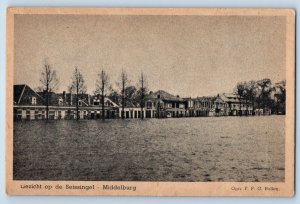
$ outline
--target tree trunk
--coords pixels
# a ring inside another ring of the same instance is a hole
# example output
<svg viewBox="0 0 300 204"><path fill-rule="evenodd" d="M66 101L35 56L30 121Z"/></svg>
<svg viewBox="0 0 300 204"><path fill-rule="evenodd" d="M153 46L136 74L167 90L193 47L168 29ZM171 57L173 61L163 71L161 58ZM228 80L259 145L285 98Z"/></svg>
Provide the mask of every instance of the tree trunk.
<svg viewBox="0 0 300 204"><path fill-rule="evenodd" d="M121 118L124 119L125 117L124 118L124 113L125 99L125 95L124 97L125 93L125 82L123 78L122 81L123 79L122 84L122 105Z"/></svg>
<svg viewBox="0 0 300 204"><path fill-rule="evenodd" d="M47 91L46 96L46 120L49 120L49 94Z"/></svg>
<svg viewBox="0 0 300 204"><path fill-rule="evenodd" d="M255 114L254 100L253 98L252 100L252 116L256 115Z"/></svg>
<svg viewBox="0 0 300 204"><path fill-rule="evenodd" d="M246 101L246 116L248 116L248 98Z"/></svg>
<svg viewBox="0 0 300 204"><path fill-rule="evenodd" d="M78 102L79 104L78 96L78 92L76 95L76 120L79 120L79 105Z"/></svg>
<svg viewBox="0 0 300 204"><path fill-rule="evenodd" d="M141 107L141 119L144 119L144 116L143 107Z"/></svg>
<svg viewBox="0 0 300 204"><path fill-rule="evenodd" d="M101 101L102 107L102 120L105 120L105 110L104 97L104 91L102 91Z"/></svg>
<svg viewBox="0 0 300 204"><path fill-rule="evenodd" d="M46 120L49 120L49 85L48 80L47 78L46 92Z"/></svg>
<svg viewBox="0 0 300 204"><path fill-rule="evenodd" d="M79 120L79 96L78 98L79 91L78 84L77 82L77 87L76 102L76 113L77 117L76 115L76 120Z"/></svg>
<svg viewBox="0 0 300 204"><path fill-rule="evenodd" d="M141 119L145 118L144 117L143 111L144 105L144 92L143 88L144 90L143 86L142 84L142 87L141 100L141 105L140 103L141 109Z"/></svg>
<svg viewBox="0 0 300 204"><path fill-rule="evenodd" d="M47 90L46 95L46 118L48 121L49 117L49 94Z"/></svg>
<svg viewBox="0 0 300 204"><path fill-rule="evenodd" d="M241 97L239 100L239 115L242 116L241 103Z"/></svg>

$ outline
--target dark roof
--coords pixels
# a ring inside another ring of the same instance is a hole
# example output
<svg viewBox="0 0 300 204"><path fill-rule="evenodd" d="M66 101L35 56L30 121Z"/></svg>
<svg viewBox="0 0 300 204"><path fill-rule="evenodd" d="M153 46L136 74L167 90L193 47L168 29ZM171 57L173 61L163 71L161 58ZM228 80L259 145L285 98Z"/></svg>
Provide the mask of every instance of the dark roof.
<svg viewBox="0 0 300 204"><path fill-rule="evenodd" d="M36 105L44 105L45 101L42 97L27 85L25 84L21 84L23 85L14 85L14 104L23 105L31 105L32 99L32 97L36 97Z"/></svg>
<svg viewBox="0 0 300 204"><path fill-rule="evenodd" d="M93 101L95 100L99 100L99 105L103 104L101 102L101 95L99 94L97 94L95 95L90 96L90 101L91 105L93 105ZM105 104L109 104L110 106L117 107L120 105L114 102L114 101L109 98L105 96L104 99Z"/></svg>
<svg viewBox="0 0 300 204"><path fill-rule="evenodd" d="M212 102L216 100L217 98L217 96L205 96L201 97L197 97L195 100L199 101L208 102L212 101Z"/></svg>
<svg viewBox="0 0 300 204"><path fill-rule="evenodd" d="M14 97L14 103L18 104L22 95L23 92L26 86L27 85L23 84L21 85L14 85L14 95L13 93Z"/></svg>
<svg viewBox="0 0 300 204"><path fill-rule="evenodd" d="M228 102L235 103L239 103L240 101L240 96L236 95L238 94L230 93L223 93L219 96L221 97L223 101ZM243 101L243 98L242 99Z"/></svg>
<svg viewBox="0 0 300 204"><path fill-rule="evenodd" d="M185 101L182 98L175 96L165 91L161 90L158 91L153 93L151 93L145 98L150 99L158 99L170 101Z"/></svg>

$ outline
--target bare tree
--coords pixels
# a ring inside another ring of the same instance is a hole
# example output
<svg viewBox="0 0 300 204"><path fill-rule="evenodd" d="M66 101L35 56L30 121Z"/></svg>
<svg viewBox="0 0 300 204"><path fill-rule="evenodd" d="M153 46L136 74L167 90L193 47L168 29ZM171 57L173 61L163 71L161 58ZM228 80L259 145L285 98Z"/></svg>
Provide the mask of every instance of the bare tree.
<svg viewBox="0 0 300 204"><path fill-rule="evenodd" d="M145 101L145 97L147 90L147 81L146 77L142 71L141 74L139 81L140 89L139 91L140 99L141 116L141 119L145 118L144 117L144 113Z"/></svg>
<svg viewBox="0 0 300 204"><path fill-rule="evenodd" d="M103 69L98 75L98 78L96 82L96 89L95 93L100 95L101 97L102 116L102 120L106 119L105 118L105 96L110 93L109 92L111 89L111 87L109 83L109 78L107 74Z"/></svg>
<svg viewBox="0 0 300 204"><path fill-rule="evenodd" d="M76 96L76 119L78 120L80 116L79 113L79 95L85 94L86 92L86 87L85 82L83 76L77 66L75 66L75 69L72 77L72 81L70 86L69 89L71 92L75 92Z"/></svg>
<svg viewBox="0 0 300 204"><path fill-rule="evenodd" d="M56 71L45 61L43 69L41 73L41 76L40 81L42 85L43 86L38 87L39 90L43 90L46 100L46 118L48 121L49 117L49 93L54 91L57 89L59 81L56 74Z"/></svg>
<svg viewBox="0 0 300 204"><path fill-rule="evenodd" d="M125 105L126 95L125 91L128 86L130 82L130 79L129 81L128 76L126 72L122 69L122 71L120 77L119 82L117 82L117 84L119 87L121 94L121 102L122 108L121 113L121 117L122 119L126 118L124 116L124 111Z"/></svg>

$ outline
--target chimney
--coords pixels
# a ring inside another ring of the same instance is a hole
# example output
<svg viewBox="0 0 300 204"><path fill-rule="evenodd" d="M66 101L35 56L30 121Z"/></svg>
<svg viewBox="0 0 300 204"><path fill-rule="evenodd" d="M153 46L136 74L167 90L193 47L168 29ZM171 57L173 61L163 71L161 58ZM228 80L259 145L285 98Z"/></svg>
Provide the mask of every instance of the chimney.
<svg viewBox="0 0 300 204"><path fill-rule="evenodd" d="M63 104L66 104L66 93L67 92L63 91Z"/></svg>
<svg viewBox="0 0 300 204"><path fill-rule="evenodd" d="M88 105L90 106L91 105L90 100L90 95L88 93Z"/></svg>

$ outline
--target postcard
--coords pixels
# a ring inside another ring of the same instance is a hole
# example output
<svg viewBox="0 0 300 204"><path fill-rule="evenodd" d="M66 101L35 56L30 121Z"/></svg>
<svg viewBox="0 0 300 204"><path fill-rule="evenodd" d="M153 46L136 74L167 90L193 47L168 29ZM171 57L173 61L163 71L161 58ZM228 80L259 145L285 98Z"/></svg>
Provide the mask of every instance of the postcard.
<svg viewBox="0 0 300 204"><path fill-rule="evenodd" d="M218 9L184 8L16 8L7 9L7 33L6 186L9 195L33 195L172 196L294 196L295 92L295 11L291 9Z"/></svg>

